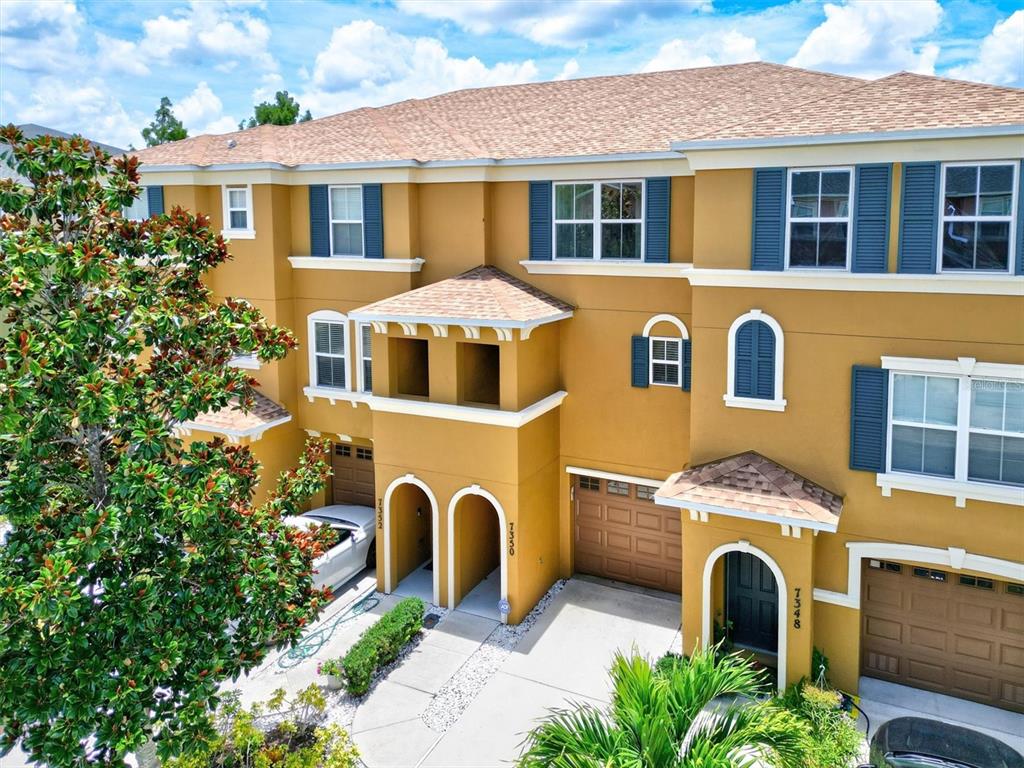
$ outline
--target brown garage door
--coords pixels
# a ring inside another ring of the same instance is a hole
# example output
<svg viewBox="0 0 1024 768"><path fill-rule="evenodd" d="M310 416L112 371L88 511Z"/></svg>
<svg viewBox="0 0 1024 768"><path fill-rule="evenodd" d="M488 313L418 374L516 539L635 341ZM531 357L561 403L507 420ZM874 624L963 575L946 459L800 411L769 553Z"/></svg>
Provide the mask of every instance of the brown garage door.
<svg viewBox="0 0 1024 768"><path fill-rule="evenodd" d="M865 675L947 694L1013 710L1024 711L1024 586L906 564L872 560L865 565L862 611L862 670Z"/></svg>
<svg viewBox="0 0 1024 768"><path fill-rule="evenodd" d="M373 507L375 494L373 450L367 447L339 444L335 444L333 454L333 502L339 504L355 504Z"/></svg>
<svg viewBox="0 0 1024 768"><path fill-rule="evenodd" d="M679 510L656 505L653 501L654 487L577 475L575 483L575 569L580 572L676 593L681 592L681 529Z"/></svg>

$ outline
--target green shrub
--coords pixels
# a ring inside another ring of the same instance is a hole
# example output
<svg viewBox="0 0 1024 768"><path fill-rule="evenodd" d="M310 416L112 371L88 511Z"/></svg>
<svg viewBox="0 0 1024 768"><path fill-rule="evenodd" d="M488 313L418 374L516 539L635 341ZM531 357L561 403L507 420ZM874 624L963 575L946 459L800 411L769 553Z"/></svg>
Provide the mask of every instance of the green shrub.
<svg viewBox="0 0 1024 768"><path fill-rule="evenodd" d="M812 732L812 750L807 764L809 768L848 768L859 754L862 738L850 716L840 706L840 694L836 691L815 686L805 679L789 687L782 698L783 705L809 724Z"/></svg>
<svg viewBox="0 0 1024 768"><path fill-rule="evenodd" d="M366 630L341 660L342 672L346 689L350 694L358 696L366 693L376 671L394 660L411 639L421 630L425 605L419 598L406 598Z"/></svg>

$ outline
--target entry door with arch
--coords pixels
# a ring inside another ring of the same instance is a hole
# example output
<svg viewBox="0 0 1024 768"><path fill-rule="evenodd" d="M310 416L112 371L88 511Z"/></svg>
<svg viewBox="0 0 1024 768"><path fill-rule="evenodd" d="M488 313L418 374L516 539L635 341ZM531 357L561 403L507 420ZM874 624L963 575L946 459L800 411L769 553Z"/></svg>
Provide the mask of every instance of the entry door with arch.
<svg viewBox="0 0 1024 768"><path fill-rule="evenodd" d="M731 625L728 635L734 644L771 653L778 652L778 591L775 577L768 565L754 554L732 551L726 555L726 598L725 602L727 626Z"/></svg>

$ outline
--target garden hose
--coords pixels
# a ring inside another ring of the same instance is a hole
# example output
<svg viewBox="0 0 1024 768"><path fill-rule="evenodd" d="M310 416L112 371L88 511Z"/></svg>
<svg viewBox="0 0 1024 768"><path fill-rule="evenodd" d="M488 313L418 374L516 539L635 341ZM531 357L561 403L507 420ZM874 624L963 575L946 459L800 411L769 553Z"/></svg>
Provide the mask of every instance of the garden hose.
<svg viewBox="0 0 1024 768"><path fill-rule="evenodd" d="M375 587L369 590L346 609L337 617L305 636L279 657L277 664L281 669L289 669L297 666L320 651L329 640L338 627L375 608L380 602L379 598L374 597Z"/></svg>

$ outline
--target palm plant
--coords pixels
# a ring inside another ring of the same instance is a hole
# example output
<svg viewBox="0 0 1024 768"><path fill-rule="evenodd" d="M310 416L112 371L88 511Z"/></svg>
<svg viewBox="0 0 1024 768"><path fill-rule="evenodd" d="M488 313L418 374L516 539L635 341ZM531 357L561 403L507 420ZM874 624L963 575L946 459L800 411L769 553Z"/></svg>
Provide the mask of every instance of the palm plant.
<svg viewBox="0 0 1024 768"><path fill-rule="evenodd" d="M722 655L717 647L697 652L693 657L653 668L649 661L635 653L628 657L617 653L610 671L614 690L609 713L583 703L570 710L558 710L528 735L520 768L747 768L761 765L776 768L798 768L806 764L809 745L809 729L800 719L773 701L756 699L766 688L766 673L738 654Z"/></svg>

